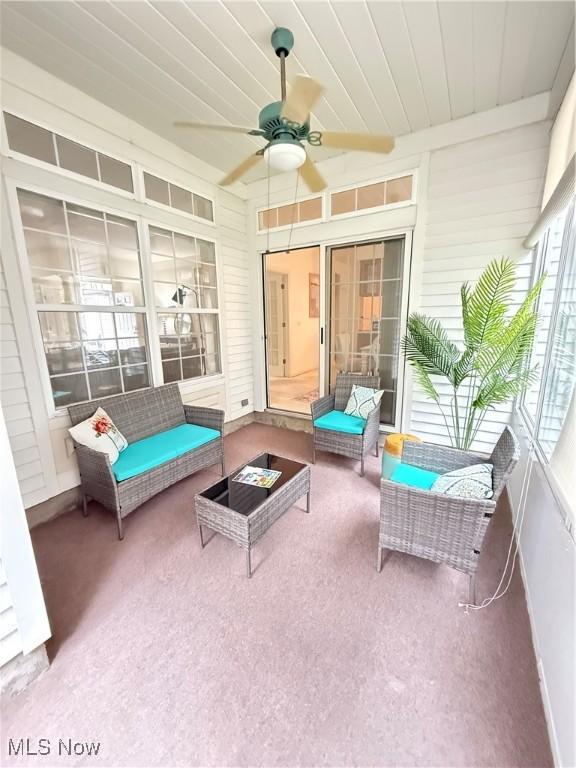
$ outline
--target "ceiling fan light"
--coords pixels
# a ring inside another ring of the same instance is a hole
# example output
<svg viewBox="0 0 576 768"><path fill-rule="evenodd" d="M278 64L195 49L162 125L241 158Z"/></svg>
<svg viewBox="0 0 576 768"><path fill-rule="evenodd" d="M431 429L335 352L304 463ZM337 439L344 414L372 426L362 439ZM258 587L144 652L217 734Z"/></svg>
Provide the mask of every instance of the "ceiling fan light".
<svg viewBox="0 0 576 768"><path fill-rule="evenodd" d="M292 142L280 142L269 145L264 152L264 158L268 165L272 168L279 171L288 171L295 170L301 166L306 160L306 151L300 144Z"/></svg>

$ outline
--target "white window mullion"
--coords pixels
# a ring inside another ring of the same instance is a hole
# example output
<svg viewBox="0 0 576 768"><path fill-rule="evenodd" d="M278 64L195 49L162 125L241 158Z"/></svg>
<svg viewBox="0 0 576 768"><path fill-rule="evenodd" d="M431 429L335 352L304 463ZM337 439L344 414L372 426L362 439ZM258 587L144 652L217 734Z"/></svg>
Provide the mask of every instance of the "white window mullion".
<svg viewBox="0 0 576 768"><path fill-rule="evenodd" d="M134 163L132 167L133 171L132 173L134 190L134 194L137 201L142 202L146 202L144 179L144 172L140 164Z"/></svg>
<svg viewBox="0 0 576 768"><path fill-rule="evenodd" d="M158 313L155 300L152 265L149 226L140 217L137 223L141 254L141 264L147 332L146 330L149 356L150 376L150 382L152 386L159 386L164 383L158 331Z"/></svg>

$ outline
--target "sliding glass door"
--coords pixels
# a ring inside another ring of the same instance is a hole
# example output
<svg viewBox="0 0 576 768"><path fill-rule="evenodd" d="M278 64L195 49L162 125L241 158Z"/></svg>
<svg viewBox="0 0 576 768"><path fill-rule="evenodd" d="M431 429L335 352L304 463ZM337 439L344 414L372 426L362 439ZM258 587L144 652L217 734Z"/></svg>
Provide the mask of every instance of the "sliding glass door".
<svg viewBox="0 0 576 768"><path fill-rule="evenodd" d="M275 253L266 253L263 258L265 297L267 379L267 406L273 409L309 415L311 402L318 398L320 387L320 249L316 246Z"/></svg>
<svg viewBox="0 0 576 768"><path fill-rule="evenodd" d="M329 307L329 389L333 392L338 371L379 374L380 386L384 391L381 403L381 424L396 427L398 413L400 341L403 328L403 280L405 261L406 238L402 236L373 242L334 246L329 251L330 302Z"/></svg>

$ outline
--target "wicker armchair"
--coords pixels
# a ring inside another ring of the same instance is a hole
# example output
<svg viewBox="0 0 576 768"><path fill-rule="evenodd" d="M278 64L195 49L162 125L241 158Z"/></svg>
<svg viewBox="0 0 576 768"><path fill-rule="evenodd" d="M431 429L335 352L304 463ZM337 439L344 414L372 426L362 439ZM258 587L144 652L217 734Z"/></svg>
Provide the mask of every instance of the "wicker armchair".
<svg viewBox="0 0 576 768"><path fill-rule="evenodd" d="M394 550L448 565L470 576L469 601L473 605L476 600L475 577L484 538L498 500L519 458L519 445L511 429L506 427L489 458L450 448L424 443L404 442L401 461L439 474L486 461L493 464L493 496L490 500L467 499L419 489L387 480L381 479L380 521L377 571L381 571L383 549Z"/></svg>
<svg viewBox="0 0 576 768"><path fill-rule="evenodd" d="M311 404L311 409L313 425L313 464L316 459L316 451L321 450L346 456L361 461L361 476L364 476L364 457L373 449L378 457L378 445L380 414L380 406L375 407L368 417L362 434L349 434L339 431L317 428L316 421L321 417L333 411L344 411L352 390L353 384L377 389L379 385L379 376L345 373L338 373L336 380L335 393L319 399Z"/></svg>

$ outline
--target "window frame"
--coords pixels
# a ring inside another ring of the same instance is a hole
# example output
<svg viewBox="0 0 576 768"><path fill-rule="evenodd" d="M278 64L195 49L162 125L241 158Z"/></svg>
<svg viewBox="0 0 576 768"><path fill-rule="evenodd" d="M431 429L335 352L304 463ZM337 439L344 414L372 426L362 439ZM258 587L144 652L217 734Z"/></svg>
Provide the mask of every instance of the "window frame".
<svg viewBox="0 0 576 768"><path fill-rule="evenodd" d="M418 184L418 168L412 168L404 171L368 179L344 186L330 187L326 192L327 197L326 204L326 221L337 221L353 217L368 215L384 211L388 211L411 206L417 204ZM331 198L333 194L357 189L361 187L370 186L374 184L391 181L402 178L407 176L412 176L412 183L411 196L409 200L394 203L386 204L338 214L333 214L331 206Z"/></svg>
<svg viewBox="0 0 576 768"><path fill-rule="evenodd" d="M529 291L541 277L544 271L543 267L544 263L543 254L546 249L550 230L546 230L542 238L532 249L532 261L529 287ZM533 434L537 423L539 406L540 394L543 379L540 378L539 386L534 417L532 415L526 403L526 398L527 390L523 392L519 400L518 407L526 424L530 429L530 434ZM541 303L541 297L539 297L536 306L536 311L539 312ZM548 338L547 336L545 359L548 351Z"/></svg>
<svg viewBox="0 0 576 768"><path fill-rule="evenodd" d="M190 188L171 176L169 177L154 170L150 167L139 163L135 169L138 176L138 188L141 192L141 202L154 208L157 208L173 215L179 216L213 228L217 226L217 215L215 198L212 197ZM152 200L146 196L145 181L144 173L146 173L168 183L180 187L209 201L212 205L213 219L211 220L203 218L174 207Z"/></svg>
<svg viewBox="0 0 576 768"><path fill-rule="evenodd" d="M567 220L571 224L565 228L562 239L562 247L558 269L558 280L554 290L554 302L552 308L550 327L546 339L546 351L542 368L544 374L540 380L535 420L532 418L525 404L525 393L519 400L517 405L520 418L528 435L530 449L532 449L553 494L562 512L564 523L569 531L573 532L575 524L573 502L565 495L565 491L556 478L550 464L550 460L539 440L540 426L549 373L549 365L552 354L552 345L550 341L554 336L558 315L558 311L568 255L570 241L576 242L576 197L569 203ZM537 251L530 286L531 288L544 272L545 266L542 254L545 250L550 230L548 229L541 240L533 249Z"/></svg>
<svg viewBox="0 0 576 768"><path fill-rule="evenodd" d="M130 200L138 200L138 192L137 165L134 161L124 159L113 153L92 143L88 144L77 138L52 126L44 121L33 118L19 110L7 109L2 109L1 129L3 149L1 153L5 156L38 168L45 169L76 182L81 182L98 189L113 193ZM108 157L130 167L133 187L132 192L96 179L78 173L16 151L10 148L4 114L5 112L39 127L49 132L60 136L85 148Z"/></svg>
<svg viewBox="0 0 576 768"><path fill-rule="evenodd" d="M44 186L6 177L7 203L12 224L18 264L22 277L25 311L29 326L47 416L49 420L68 416L67 406L57 408L54 402L38 312L44 310L36 304L30 264L19 207L18 190L24 191L96 210L113 216L117 216L135 222L138 235L142 286L144 306L130 311L144 315L146 319L145 341L149 356L148 360L150 388L164 385L159 345L156 332L158 310L155 306L148 226L163 228L181 234L206 240L214 244L218 302L218 309L201 311L218 315L218 339L220 347L221 373L178 381L182 394L225 380L226 358L222 340L223 313L222 276L219 245L216 239L197 233L186 228L170 225L145 215L130 212L118 207L73 194L59 192ZM96 312L111 312L126 314L126 306L67 305L63 311L61 305L46 305L45 311ZM40 163L53 170L58 167L44 163Z"/></svg>
<svg viewBox="0 0 576 768"><path fill-rule="evenodd" d="M558 318L558 312L566 271L566 265L568 260L570 240L575 238L574 231L576 227L576 199L573 198L567 208L566 225L563 232L560 259L558 266L557 280L554 290L554 298L550 316L550 324L546 338L546 347L538 389L538 394L535 417L533 418L525 403L526 391L522 395L518 404L518 409L530 436L530 441L539 460L548 478L552 478L554 488L558 487L549 468L550 461L544 449L539 440L539 433L546 389L550 372L550 361L553 350L553 341ZM542 238L533 249L536 253L533 262L533 267L530 284L531 289L544 273L546 265L544 255L546 251L551 229L547 229Z"/></svg>

